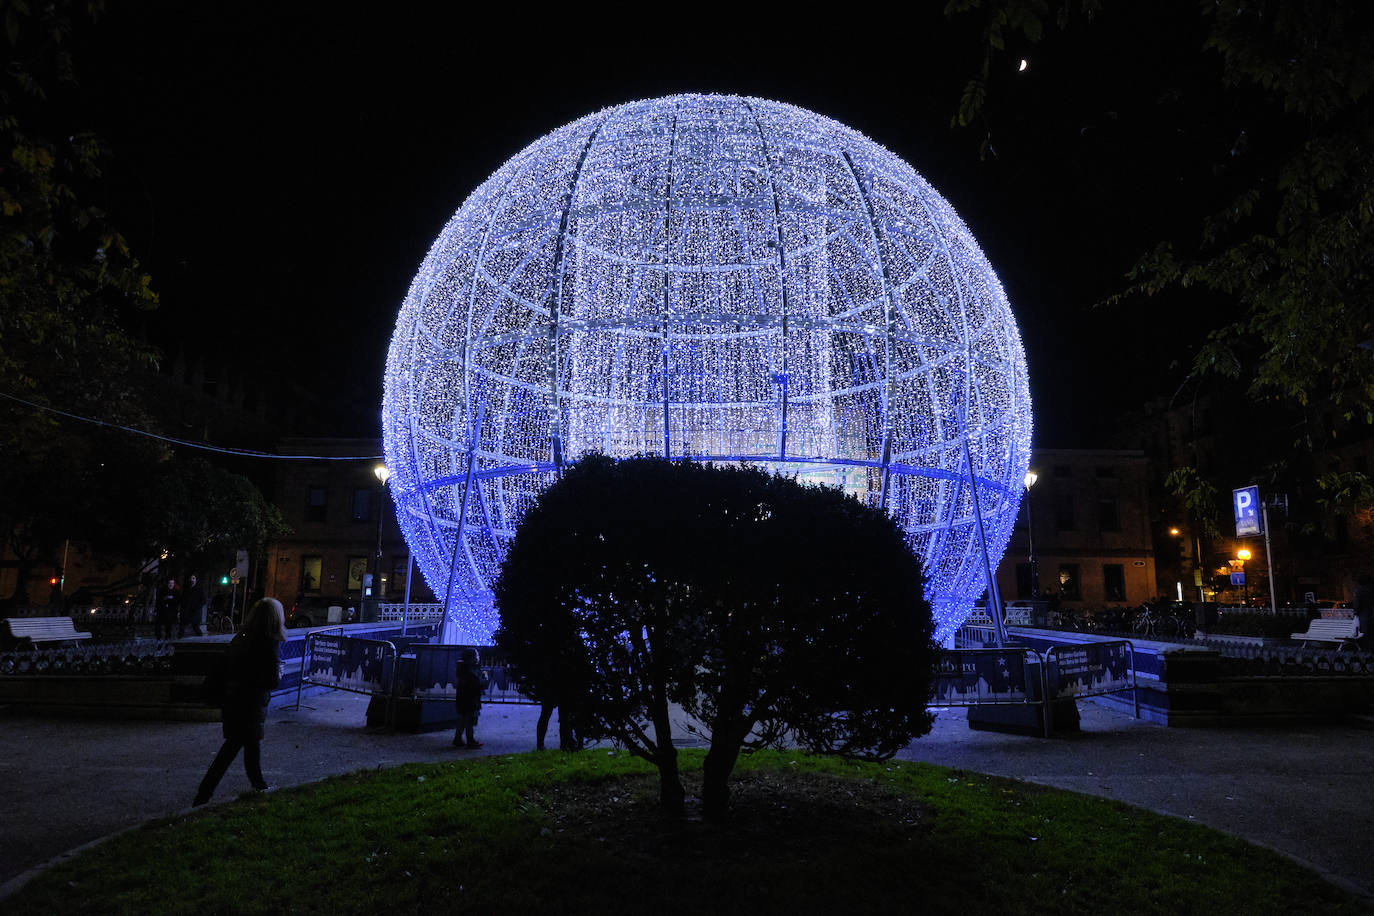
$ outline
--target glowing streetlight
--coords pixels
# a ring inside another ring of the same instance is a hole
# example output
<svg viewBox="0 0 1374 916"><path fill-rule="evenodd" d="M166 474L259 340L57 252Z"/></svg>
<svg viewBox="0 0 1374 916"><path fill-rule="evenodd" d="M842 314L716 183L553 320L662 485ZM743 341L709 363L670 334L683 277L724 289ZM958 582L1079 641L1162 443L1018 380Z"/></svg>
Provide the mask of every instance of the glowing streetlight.
<svg viewBox="0 0 1374 916"><path fill-rule="evenodd" d="M1171 527L1169 530L1169 534L1175 537L1179 536L1181 532L1178 527Z"/></svg>
<svg viewBox="0 0 1374 916"><path fill-rule="evenodd" d="M1236 555L1242 566L1241 572L1244 576L1244 565L1252 556L1251 551L1245 548L1241 548L1237 550ZM1248 607L1248 577L1244 579L1243 590L1244 602Z"/></svg>
<svg viewBox="0 0 1374 916"><path fill-rule="evenodd" d="M372 581L368 597L378 597L380 580L380 563L382 555L382 541L383 529L385 488L391 474L390 469L382 462L373 467L373 473L379 481L377 544L373 567Z"/></svg>

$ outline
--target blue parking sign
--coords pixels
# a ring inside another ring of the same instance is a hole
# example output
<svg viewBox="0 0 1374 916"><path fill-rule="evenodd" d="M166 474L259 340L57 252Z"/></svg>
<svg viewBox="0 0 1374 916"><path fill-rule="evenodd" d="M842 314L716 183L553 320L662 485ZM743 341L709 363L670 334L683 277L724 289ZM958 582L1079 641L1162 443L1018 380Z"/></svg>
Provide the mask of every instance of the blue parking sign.
<svg viewBox="0 0 1374 916"><path fill-rule="evenodd" d="M1242 537L1256 536L1263 533L1260 512L1261 505L1257 485L1233 490L1233 504L1236 526L1236 537Z"/></svg>

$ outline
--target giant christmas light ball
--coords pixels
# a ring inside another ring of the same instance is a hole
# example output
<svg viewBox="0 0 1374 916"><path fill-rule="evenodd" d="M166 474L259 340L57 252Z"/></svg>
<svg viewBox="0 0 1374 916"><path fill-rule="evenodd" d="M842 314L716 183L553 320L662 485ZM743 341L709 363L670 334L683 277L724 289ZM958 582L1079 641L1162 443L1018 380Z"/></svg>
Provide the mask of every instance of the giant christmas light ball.
<svg viewBox="0 0 1374 916"><path fill-rule="evenodd" d="M832 120L796 107L748 97L683 95L626 104L586 116L539 139L511 159L472 194L437 237L400 310L387 362L383 411L383 442L400 523L429 585L450 600L447 639L485 643L496 623L489 590L522 512L565 464L594 449L619 457L645 453L718 462L749 461L806 480L836 485L895 516L924 564L939 638L964 621L1009 539L1029 458L1031 414L1023 347L1001 284L968 230L946 201L906 163L864 136Z"/></svg>

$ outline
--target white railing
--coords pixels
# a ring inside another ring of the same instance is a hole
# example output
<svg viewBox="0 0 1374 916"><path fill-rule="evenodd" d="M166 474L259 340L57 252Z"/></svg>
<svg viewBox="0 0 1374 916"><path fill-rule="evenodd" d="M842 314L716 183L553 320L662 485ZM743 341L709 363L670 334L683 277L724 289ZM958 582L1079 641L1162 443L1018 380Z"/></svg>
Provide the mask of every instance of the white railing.
<svg viewBox="0 0 1374 916"><path fill-rule="evenodd" d="M1243 606L1218 606L1218 616L1224 616L1228 614L1261 614L1272 615L1276 613L1273 608L1265 606L1261 607ZM1277 614L1298 617L1306 617L1308 611L1305 606L1292 608L1280 608Z"/></svg>
<svg viewBox="0 0 1374 916"><path fill-rule="evenodd" d="M399 622L404 618L412 623L443 622L443 603L411 603L407 614L405 603L380 603L378 609L378 622Z"/></svg>
<svg viewBox="0 0 1374 916"><path fill-rule="evenodd" d="M995 624L984 608L975 606L967 619L956 632L953 644L955 648L981 648L995 640Z"/></svg>

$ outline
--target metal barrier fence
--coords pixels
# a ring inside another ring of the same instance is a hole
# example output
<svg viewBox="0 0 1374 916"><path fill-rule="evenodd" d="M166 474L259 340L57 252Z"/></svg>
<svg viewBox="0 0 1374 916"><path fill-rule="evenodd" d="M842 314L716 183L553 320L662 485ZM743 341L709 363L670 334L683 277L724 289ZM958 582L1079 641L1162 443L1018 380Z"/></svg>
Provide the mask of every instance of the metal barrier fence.
<svg viewBox="0 0 1374 916"><path fill-rule="evenodd" d="M1051 735L1053 724L1053 702L1132 690L1136 718L1140 713L1133 645L1127 639L1118 641L1049 646L1044 655L1029 647L963 648L942 651L938 660L929 707L959 707L993 705L1039 706L1044 737Z"/></svg>
<svg viewBox="0 0 1374 916"><path fill-rule="evenodd" d="M938 707L955 707L989 705L1031 705L1041 707L1040 716L1048 738L1048 719L1044 713L1045 697L1043 678L1044 663L1041 655L1033 649L1021 647L944 650L940 653L934 678L932 699L927 705Z"/></svg>
<svg viewBox="0 0 1374 916"><path fill-rule="evenodd" d="M1140 714L1133 645L1127 640L1050 646L1043 655L1030 647L964 648L940 651L929 707L962 707L986 705L1039 706L1044 734L1050 736L1053 701L1132 690L1137 719ZM483 703L533 703L499 650L490 647L416 644L408 647L415 655L402 657L392 641L351 637L338 633L314 632L305 639L296 704L299 708L301 687L306 684L386 697L390 707L400 695L427 702L455 702L455 671L462 652L471 649L486 656L481 667L488 677Z"/></svg>
<svg viewBox="0 0 1374 916"><path fill-rule="evenodd" d="M396 646L389 641L348 637L341 634L317 632L308 634L302 659L296 706L300 706L300 690L305 683L353 692L390 696L394 682L397 654Z"/></svg>
<svg viewBox="0 0 1374 916"><path fill-rule="evenodd" d="M1052 699L1087 697L1132 690L1135 716L1140 717L1139 695L1134 660L1134 646L1128 639L1106 642L1092 642L1069 646L1053 645L1045 653L1046 696ZM1053 705L1046 705L1047 733L1052 726Z"/></svg>
<svg viewBox="0 0 1374 916"><path fill-rule="evenodd" d="M424 701L455 702L456 692L454 681L457 664L463 650L477 650L489 683L482 696L482 703L529 704L535 702L522 691L518 679L506 663L503 653L491 647L417 644L405 645L406 655L402 655L395 642L346 636L341 633L314 632L304 640L296 705L299 709L301 689L307 684L384 697L388 704L388 722L392 719L394 702L404 696Z"/></svg>
<svg viewBox="0 0 1374 916"><path fill-rule="evenodd" d="M454 680L457 663L463 650L472 649L478 652L482 670L487 675L488 685L482 696L482 703L529 704L535 702L522 692L518 679L513 671L506 663L504 653L490 647L450 645L415 645L414 664L409 673L410 683L397 685L398 695L413 695L417 700L454 702L456 694Z"/></svg>

